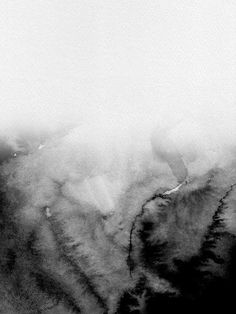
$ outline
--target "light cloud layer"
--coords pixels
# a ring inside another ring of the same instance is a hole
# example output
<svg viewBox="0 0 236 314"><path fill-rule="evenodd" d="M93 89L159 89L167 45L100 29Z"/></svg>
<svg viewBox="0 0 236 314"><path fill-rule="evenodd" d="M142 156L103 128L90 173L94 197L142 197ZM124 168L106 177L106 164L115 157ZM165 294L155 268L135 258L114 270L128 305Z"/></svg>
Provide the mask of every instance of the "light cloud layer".
<svg viewBox="0 0 236 314"><path fill-rule="evenodd" d="M104 164L109 165L113 159L112 155L116 154L117 160L128 158L124 152L131 151L139 157L140 150L144 155L159 150L152 157L156 161L163 161L163 156L177 155L182 158L190 173L203 172L214 166L224 165L231 161L236 138L236 106L235 102L236 64L235 52L236 48L236 6L234 1L179 1L178 4L172 1L91 1L40 1L36 2L24 1L5 1L0 4L0 35L1 41L0 54L0 122L1 138L15 150L36 150L52 132L54 140L68 133L67 140L73 138L80 144L79 153L84 146L88 150L87 155L92 156L105 172ZM184 169L178 178L185 178Z"/></svg>
<svg viewBox="0 0 236 314"><path fill-rule="evenodd" d="M146 120L165 119L170 125L173 120L185 117L203 121L210 129L218 128L223 132L226 124L232 126L236 115L235 108L236 63L235 56L236 44L235 27L236 6L234 1L213 0L203 1L147 1L68 1L7 1L0 3L0 36L1 40L0 55L0 90L1 126L30 125L48 126L86 121L100 117L106 124L108 120L125 116L128 120Z"/></svg>

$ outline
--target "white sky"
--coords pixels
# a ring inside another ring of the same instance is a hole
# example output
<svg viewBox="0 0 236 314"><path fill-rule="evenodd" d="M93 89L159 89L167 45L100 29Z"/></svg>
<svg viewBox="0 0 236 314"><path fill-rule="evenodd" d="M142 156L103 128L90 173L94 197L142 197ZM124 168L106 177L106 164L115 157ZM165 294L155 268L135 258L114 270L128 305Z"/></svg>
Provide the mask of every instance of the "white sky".
<svg viewBox="0 0 236 314"><path fill-rule="evenodd" d="M202 121L211 127L228 127L234 125L236 115L236 0L141 0L50 0L2 0L0 4L0 122L1 126L9 125L16 121L23 124L49 124L86 121L90 118L95 121L99 117L103 122L113 119L132 121L163 119L170 121L184 117Z"/></svg>

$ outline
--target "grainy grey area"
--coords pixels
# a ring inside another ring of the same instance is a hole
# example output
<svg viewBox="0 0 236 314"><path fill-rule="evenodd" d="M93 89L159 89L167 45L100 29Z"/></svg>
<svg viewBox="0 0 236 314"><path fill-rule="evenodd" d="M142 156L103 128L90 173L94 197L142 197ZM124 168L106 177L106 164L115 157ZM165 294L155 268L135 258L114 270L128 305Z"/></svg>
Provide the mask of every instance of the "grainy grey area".
<svg viewBox="0 0 236 314"><path fill-rule="evenodd" d="M172 169L179 166L180 153L164 152L168 157L166 161L172 171L161 173L162 164L158 164L159 174L138 168L125 168L122 189L117 188L116 193L111 194L111 188L117 186L122 167L115 169L115 162L110 165L113 170L104 175L104 170L94 166L96 155L82 146L81 155L86 154L86 159L80 159L80 145L75 151L75 142L68 141L68 135L64 135L59 139L47 139L42 146L33 147L26 146L20 151L16 151L7 144L2 145L1 152L2 160L0 169L1 179L1 209L0 213L1 233L0 239L1 273L1 299L0 306L2 313L95 313L155 313L156 307L177 308L182 309L196 307L202 308L206 301L210 304L233 301L235 283L235 245L236 236L235 221L236 187L236 171L234 162L230 162L227 166L210 168L201 175L190 174L183 162L182 175L183 180L180 185L180 168L177 173ZM156 156L157 152L150 151L151 156ZM70 153L77 154L75 159Z"/></svg>

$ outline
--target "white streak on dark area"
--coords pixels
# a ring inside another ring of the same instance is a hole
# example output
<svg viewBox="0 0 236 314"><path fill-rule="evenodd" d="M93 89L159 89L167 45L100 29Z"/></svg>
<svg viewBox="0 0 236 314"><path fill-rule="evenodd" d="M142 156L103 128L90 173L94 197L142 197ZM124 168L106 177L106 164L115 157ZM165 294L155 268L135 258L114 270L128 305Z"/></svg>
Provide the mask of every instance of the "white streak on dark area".
<svg viewBox="0 0 236 314"><path fill-rule="evenodd" d="M179 185L172 189L165 192L164 191L164 195L168 195L172 193L177 192L179 189L184 183L180 183Z"/></svg>

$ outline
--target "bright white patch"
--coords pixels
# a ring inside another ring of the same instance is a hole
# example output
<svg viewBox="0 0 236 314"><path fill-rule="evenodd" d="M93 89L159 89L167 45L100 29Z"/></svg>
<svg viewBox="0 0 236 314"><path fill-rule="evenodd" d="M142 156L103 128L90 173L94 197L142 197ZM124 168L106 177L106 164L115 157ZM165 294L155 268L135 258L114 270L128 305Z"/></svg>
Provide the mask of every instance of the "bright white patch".
<svg viewBox="0 0 236 314"><path fill-rule="evenodd" d="M179 190L179 188L183 185L185 181L183 182L174 188L165 192L164 195L169 195Z"/></svg>
<svg viewBox="0 0 236 314"><path fill-rule="evenodd" d="M48 218L52 216L50 210L49 206L48 208L47 206L45 210L46 211L46 215Z"/></svg>
<svg viewBox="0 0 236 314"><path fill-rule="evenodd" d="M38 148L40 150L46 145L44 145L40 144Z"/></svg>

